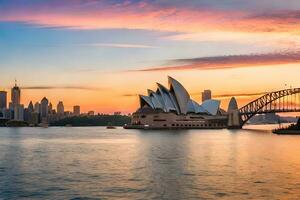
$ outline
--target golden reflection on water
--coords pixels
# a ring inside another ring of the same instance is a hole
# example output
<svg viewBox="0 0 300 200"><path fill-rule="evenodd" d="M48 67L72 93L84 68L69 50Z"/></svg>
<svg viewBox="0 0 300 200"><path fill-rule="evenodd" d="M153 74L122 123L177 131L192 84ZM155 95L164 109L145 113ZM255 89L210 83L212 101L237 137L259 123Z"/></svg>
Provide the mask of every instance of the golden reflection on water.
<svg viewBox="0 0 300 200"><path fill-rule="evenodd" d="M195 130L173 131L145 131L117 129L113 130L107 130L103 128L60 128L38 129L31 128L21 129L0 129L0 192L0 198L16 199L26 195L33 199L67 199L83 197L109 199L214 199L218 198L229 199L300 199L300 136L280 136L272 134L269 126L255 126L253 127L245 127L245 130Z"/></svg>

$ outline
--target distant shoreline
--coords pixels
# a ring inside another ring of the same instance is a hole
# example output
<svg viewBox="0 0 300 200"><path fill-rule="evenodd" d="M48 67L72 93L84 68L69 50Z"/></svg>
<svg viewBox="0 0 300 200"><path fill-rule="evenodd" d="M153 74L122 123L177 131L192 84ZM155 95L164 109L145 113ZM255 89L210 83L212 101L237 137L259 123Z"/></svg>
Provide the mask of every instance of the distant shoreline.
<svg viewBox="0 0 300 200"><path fill-rule="evenodd" d="M2 123L0 123L0 127L94 127L117 126L121 127L125 125L126 124L130 123L131 119L131 117L124 115L96 115L94 116L76 116L64 118L57 121L51 122L48 124L36 124L32 125L27 122L19 121L6 121Z"/></svg>

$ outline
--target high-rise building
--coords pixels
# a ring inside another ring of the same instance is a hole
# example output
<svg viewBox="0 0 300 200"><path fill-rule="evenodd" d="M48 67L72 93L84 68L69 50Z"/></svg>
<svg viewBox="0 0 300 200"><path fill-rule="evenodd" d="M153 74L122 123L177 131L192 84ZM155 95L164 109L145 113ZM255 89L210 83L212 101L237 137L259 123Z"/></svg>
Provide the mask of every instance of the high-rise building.
<svg viewBox="0 0 300 200"><path fill-rule="evenodd" d="M51 102L50 101L48 108L48 113L51 114L53 113L53 107Z"/></svg>
<svg viewBox="0 0 300 200"><path fill-rule="evenodd" d="M31 113L28 123L31 125L38 125L41 121L40 122L40 117L39 113L34 112L32 113Z"/></svg>
<svg viewBox="0 0 300 200"><path fill-rule="evenodd" d="M12 119L12 116L11 118L12 114L12 111L8 109L2 109L2 114L3 118L8 119Z"/></svg>
<svg viewBox="0 0 300 200"><path fill-rule="evenodd" d="M36 102L34 106L34 112L36 113L40 113L40 109L41 111L40 107L41 107L40 103Z"/></svg>
<svg viewBox="0 0 300 200"><path fill-rule="evenodd" d="M57 106L57 114L62 115L64 115L64 106L62 101L60 101Z"/></svg>
<svg viewBox="0 0 300 200"><path fill-rule="evenodd" d="M80 114L80 106L77 105L73 107L73 113L75 116L79 116Z"/></svg>
<svg viewBox="0 0 300 200"><path fill-rule="evenodd" d="M205 100L210 100L212 97L211 90L204 90L202 93L202 102L207 101Z"/></svg>
<svg viewBox="0 0 300 200"><path fill-rule="evenodd" d="M7 92L5 91L0 91L0 110L8 108L7 107Z"/></svg>
<svg viewBox="0 0 300 200"><path fill-rule="evenodd" d="M30 112L34 112L34 107L32 102L31 100L28 106L28 111Z"/></svg>
<svg viewBox="0 0 300 200"><path fill-rule="evenodd" d="M40 111L42 120L43 118L47 118L48 114L48 106L49 102L47 98L45 96L41 101L41 113Z"/></svg>
<svg viewBox="0 0 300 200"><path fill-rule="evenodd" d="M20 105L21 95L21 91L19 87L18 87L16 83L15 82L15 86L11 89L11 101L14 107L17 105Z"/></svg>
<svg viewBox="0 0 300 200"><path fill-rule="evenodd" d="M15 105L14 108L14 120L17 121L24 121L24 105L23 105L17 104L19 105Z"/></svg>

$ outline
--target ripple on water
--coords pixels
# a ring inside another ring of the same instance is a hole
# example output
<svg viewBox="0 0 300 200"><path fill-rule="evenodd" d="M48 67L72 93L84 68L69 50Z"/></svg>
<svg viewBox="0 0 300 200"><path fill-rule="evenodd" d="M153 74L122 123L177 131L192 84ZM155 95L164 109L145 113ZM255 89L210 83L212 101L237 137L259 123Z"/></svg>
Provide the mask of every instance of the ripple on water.
<svg viewBox="0 0 300 200"><path fill-rule="evenodd" d="M118 134L111 134L107 129L94 128L70 128L28 129L0 129L0 199L60 199L83 200L114 199L272 199L300 199L300 175L299 171L300 161L299 157L300 153L300 137L276 137L258 132L254 130L250 133L244 130L239 130L232 134L225 130L190 130L177 133L154 132L150 131L144 132L118 129Z"/></svg>
<svg viewBox="0 0 300 200"><path fill-rule="evenodd" d="M71 200L101 200L101 198L97 198L83 197L75 197L70 199Z"/></svg>

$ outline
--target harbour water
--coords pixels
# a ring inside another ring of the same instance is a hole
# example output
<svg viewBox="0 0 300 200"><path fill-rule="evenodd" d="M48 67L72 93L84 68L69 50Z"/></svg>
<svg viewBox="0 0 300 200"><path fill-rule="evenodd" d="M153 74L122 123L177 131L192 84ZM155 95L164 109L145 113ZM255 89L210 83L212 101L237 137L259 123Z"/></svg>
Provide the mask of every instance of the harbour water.
<svg viewBox="0 0 300 200"><path fill-rule="evenodd" d="M203 130L151 131L115 129L108 129L96 127L78 128L0 128L0 199L173 199L300 199L300 136L281 136L272 134L269 126L253 126L240 130Z"/></svg>

